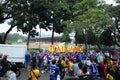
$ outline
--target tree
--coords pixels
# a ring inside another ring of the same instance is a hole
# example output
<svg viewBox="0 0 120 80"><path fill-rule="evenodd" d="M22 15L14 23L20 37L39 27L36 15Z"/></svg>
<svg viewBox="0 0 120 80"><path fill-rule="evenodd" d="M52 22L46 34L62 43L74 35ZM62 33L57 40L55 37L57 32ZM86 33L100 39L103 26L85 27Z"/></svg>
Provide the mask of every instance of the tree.
<svg viewBox="0 0 120 80"><path fill-rule="evenodd" d="M112 32L109 28L106 28L102 33L102 35L101 33L99 40L100 38L100 43L106 46L110 46L109 47L113 45L114 43L113 39Z"/></svg>
<svg viewBox="0 0 120 80"><path fill-rule="evenodd" d="M120 47L120 37L119 39L120 33L120 27L119 29L120 23L119 25L120 19L120 14L119 16L120 10L120 1L119 0L115 0L117 4L118 5L112 6L114 5L108 5L106 9L109 13L109 15L110 15L113 20L114 18L114 29L112 29L114 37L114 41L116 44L117 45Z"/></svg>
<svg viewBox="0 0 120 80"><path fill-rule="evenodd" d="M69 42L71 42L71 40L68 32L67 31L63 33L61 37L61 42L65 42L65 46L68 45Z"/></svg>
<svg viewBox="0 0 120 80"><path fill-rule="evenodd" d="M8 36L6 42L7 43L17 43L19 40L24 41L25 41L26 38L16 33L12 34L8 34ZM5 33L0 33L0 35L3 35L0 37L4 37Z"/></svg>
<svg viewBox="0 0 120 80"><path fill-rule="evenodd" d="M2 23L6 20L11 18L10 14L11 10L10 10L6 7L10 1L11 0L1 0L0 3L0 23Z"/></svg>
<svg viewBox="0 0 120 80"><path fill-rule="evenodd" d="M6 0L4 1L0 1L0 23L4 23L4 22L12 17L11 14L13 14L11 8L10 10L10 6L9 8L8 5L10 2L10 0ZM1 40L0 43L4 44L6 40L6 38L9 32L12 30L13 26L11 27L10 28L6 33L4 37L3 36Z"/></svg>
<svg viewBox="0 0 120 80"><path fill-rule="evenodd" d="M35 37L33 36L37 34L37 32L35 30L37 25L40 24L40 28L46 29L47 31L47 26L50 25L48 21L47 23L47 19L49 22L49 14L48 14L49 12L47 8L48 8L47 3L47 1L41 0L19 0L15 1L11 1L10 5L11 4L9 7L13 10L11 11L13 11L18 15L14 16L14 14L10 14L12 15L12 18L10 24L12 25L13 22L13 25L17 26L17 30L20 31L24 32L22 33L24 34L28 34L28 37L27 44L29 48L29 40L30 36L31 36Z"/></svg>
<svg viewBox="0 0 120 80"><path fill-rule="evenodd" d="M53 0L55 1L50 1L50 4L48 5L52 6L48 9L51 10L51 17L52 31L52 37L51 44L53 44L54 40L54 32L58 33L62 33L65 26L66 28L66 25L63 25L62 22L66 20L68 17L67 18L68 13L68 9L69 11L68 6L66 0Z"/></svg>
<svg viewBox="0 0 120 80"><path fill-rule="evenodd" d="M92 32L92 30L88 30L85 32L87 32L86 36L87 40L87 44L91 45L95 45L97 41L97 39L95 33Z"/></svg>
<svg viewBox="0 0 120 80"><path fill-rule="evenodd" d="M74 27L75 28L74 31L75 29L78 33L83 30L87 30L86 31L90 29L90 30L94 31L92 32L96 34L94 35L99 37L102 32L103 31L105 27L109 27L110 25L110 28L112 24L112 20L108 14L103 8L99 7L100 3L99 0L88 0L90 1L86 0L81 1L80 3L76 3L74 6L75 10L73 14L74 14L74 20L72 25L79 25ZM97 44L100 49L99 43L100 45L99 41L95 44Z"/></svg>

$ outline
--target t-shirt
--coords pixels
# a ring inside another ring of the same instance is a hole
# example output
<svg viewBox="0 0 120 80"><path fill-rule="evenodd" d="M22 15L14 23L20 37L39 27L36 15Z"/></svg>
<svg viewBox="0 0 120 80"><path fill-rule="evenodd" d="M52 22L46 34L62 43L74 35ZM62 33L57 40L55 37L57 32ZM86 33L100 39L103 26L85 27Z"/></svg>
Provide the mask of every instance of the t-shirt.
<svg viewBox="0 0 120 80"><path fill-rule="evenodd" d="M35 69L30 72L31 77L33 78L31 80L37 80L37 78L39 78L41 74L40 74L40 71L38 69ZM35 76L37 76L35 77ZM36 78L36 77L38 77ZM34 72L34 73L33 72Z"/></svg>
<svg viewBox="0 0 120 80"><path fill-rule="evenodd" d="M71 62L69 62L69 70L73 71L74 67L74 64Z"/></svg>
<svg viewBox="0 0 120 80"><path fill-rule="evenodd" d="M74 66L74 75L77 76L77 73L79 69L78 64L79 63L75 63Z"/></svg>
<svg viewBox="0 0 120 80"><path fill-rule="evenodd" d="M90 67L90 74L93 75L100 75L98 71L98 68L99 64L93 63L95 64L91 64Z"/></svg>
<svg viewBox="0 0 120 80"><path fill-rule="evenodd" d="M51 64L50 65L50 80L57 80L57 75L58 75L60 71L58 66Z"/></svg>
<svg viewBox="0 0 120 80"><path fill-rule="evenodd" d="M27 54L26 52L25 57L26 62L30 62L31 58L31 56L28 52Z"/></svg>
<svg viewBox="0 0 120 80"><path fill-rule="evenodd" d="M8 70L6 74L8 79L6 80L17 80L16 75L13 71L9 70L9 72Z"/></svg>

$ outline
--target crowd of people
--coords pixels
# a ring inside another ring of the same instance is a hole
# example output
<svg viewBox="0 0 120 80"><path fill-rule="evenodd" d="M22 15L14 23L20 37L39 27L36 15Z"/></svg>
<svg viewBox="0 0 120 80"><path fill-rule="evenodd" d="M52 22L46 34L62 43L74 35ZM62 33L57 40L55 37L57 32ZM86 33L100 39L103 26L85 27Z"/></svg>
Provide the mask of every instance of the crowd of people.
<svg viewBox="0 0 120 80"><path fill-rule="evenodd" d="M108 52L106 52L91 50L93 51L82 52L84 53L74 52L65 52L67 53L61 52L63 53L57 52L52 52L52 53L48 51L42 51L37 53L36 51L32 52L34 53L26 52L25 57L25 66L28 72L28 79L31 80L38 80L41 75L41 74L48 73L49 73L49 80L65 80L65 76L68 76L76 78L76 80L83 76L87 75L91 76L95 76L110 80L120 80L120 53L115 60L112 59L112 55ZM4 77L7 80L17 80L16 75L16 74L10 64L12 64L7 60L7 56L9 55L3 54L5 55L0 54L0 80L3 80Z"/></svg>
<svg viewBox="0 0 120 80"><path fill-rule="evenodd" d="M40 71L38 72L44 73L49 72L50 74L50 80L63 80L66 75L76 77L74 78L79 78L84 75L96 76L108 79L109 80L120 80L120 55L118 56L116 60L113 61L110 53L108 52L97 51L93 50L94 51L90 51L82 53L74 52L60 53L56 52L52 53L47 51L37 53L34 51L31 56L31 53L27 52L25 56L26 64L26 68L31 71L30 65L31 66L36 66L36 68ZM40 77L41 74L38 74L38 76L37 78ZM35 78L36 72L35 75L33 75ZM36 80L38 79L34 79Z"/></svg>

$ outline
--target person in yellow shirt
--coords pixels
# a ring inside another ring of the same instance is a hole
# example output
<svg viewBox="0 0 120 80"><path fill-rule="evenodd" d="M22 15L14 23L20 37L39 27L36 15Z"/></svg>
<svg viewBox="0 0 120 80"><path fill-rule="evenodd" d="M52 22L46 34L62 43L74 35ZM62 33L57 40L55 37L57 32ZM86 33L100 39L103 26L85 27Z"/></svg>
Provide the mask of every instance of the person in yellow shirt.
<svg viewBox="0 0 120 80"><path fill-rule="evenodd" d="M115 72L116 68L116 64L109 58L107 58L108 65L108 69L113 72L111 72L111 73Z"/></svg>
<svg viewBox="0 0 120 80"><path fill-rule="evenodd" d="M69 61L68 68L69 66L70 75L73 75L74 74L73 70L74 72L74 65L72 61Z"/></svg>
<svg viewBox="0 0 120 80"><path fill-rule="evenodd" d="M61 63L65 68L66 66L66 64L65 59L61 59Z"/></svg>
<svg viewBox="0 0 120 80"><path fill-rule="evenodd" d="M29 78L32 78L29 80L38 80L38 79L41 75L40 71L37 69L36 68L36 64L35 66L33 63L32 68L29 72Z"/></svg>

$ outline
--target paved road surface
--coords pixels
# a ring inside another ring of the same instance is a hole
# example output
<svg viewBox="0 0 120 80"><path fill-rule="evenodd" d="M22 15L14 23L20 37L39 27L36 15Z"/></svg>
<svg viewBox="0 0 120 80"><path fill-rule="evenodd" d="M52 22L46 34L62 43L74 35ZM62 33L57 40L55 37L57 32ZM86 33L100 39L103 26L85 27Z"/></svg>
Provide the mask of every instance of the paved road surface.
<svg viewBox="0 0 120 80"><path fill-rule="evenodd" d="M19 76L17 80L28 80L28 75L27 70L23 68L22 70L21 68L21 73L20 78ZM45 74L41 74L41 78L40 76L39 80L49 80L49 73L43 73Z"/></svg>

